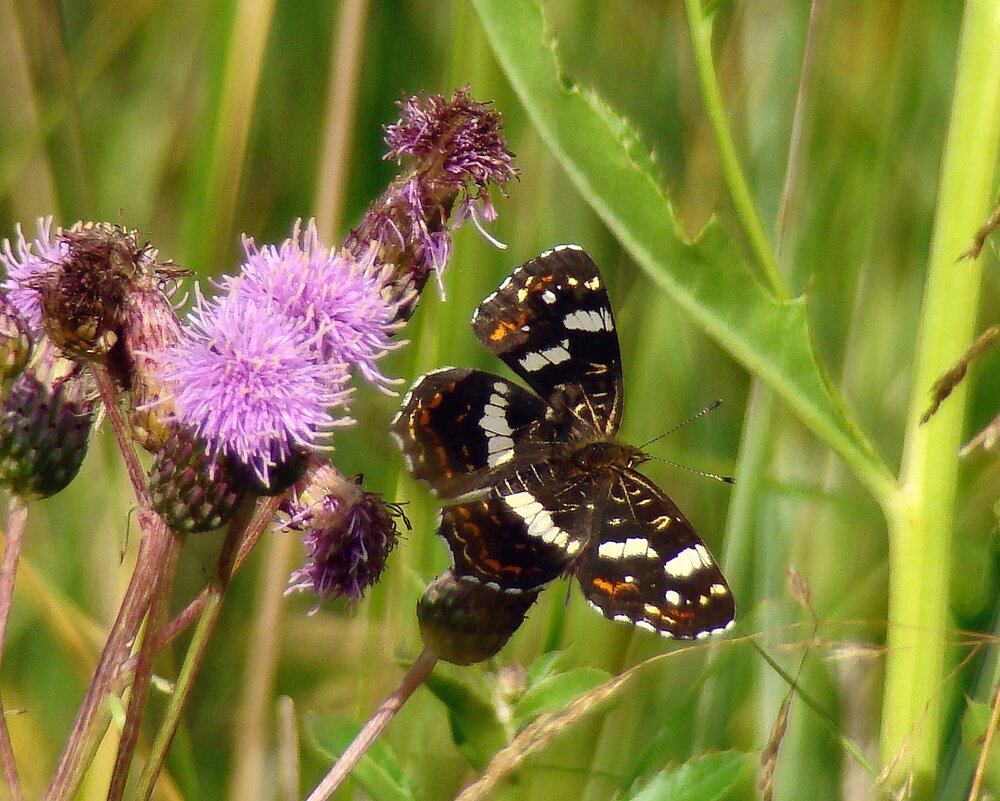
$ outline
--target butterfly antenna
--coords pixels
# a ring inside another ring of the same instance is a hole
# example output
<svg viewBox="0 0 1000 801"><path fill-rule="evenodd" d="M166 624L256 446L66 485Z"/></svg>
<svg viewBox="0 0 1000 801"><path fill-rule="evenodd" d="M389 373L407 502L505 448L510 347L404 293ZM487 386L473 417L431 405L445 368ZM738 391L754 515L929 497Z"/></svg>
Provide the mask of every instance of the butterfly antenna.
<svg viewBox="0 0 1000 801"><path fill-rule="evenodd" d="M682 421L664 433L657 436L640 447L644 453L648 446L665 437L714 410L722 404L722 399L716 399L701 410ZM735 477L704 471L666 459L650 455L649 458L656 460L704 477L720 481L729 484L735 484Z"/></svg>
<svg viewBox="0 0 1000 801"><path fill-rule="evenodd" d="M735 478L731 476L708 472L669 460L654 456L647 457L653 460L662 462L703 477L729 484L735 484Z"/></svg>
<svg viewBox="0 0 1000 801"><path fill-rule="evenodd" d="M707 414L722 405L722 399L716 399L701 410L677 424L667 431L657 436L640 446L640 448L644 451L652 444L661 439L675 432L685 426Z"/></svg>

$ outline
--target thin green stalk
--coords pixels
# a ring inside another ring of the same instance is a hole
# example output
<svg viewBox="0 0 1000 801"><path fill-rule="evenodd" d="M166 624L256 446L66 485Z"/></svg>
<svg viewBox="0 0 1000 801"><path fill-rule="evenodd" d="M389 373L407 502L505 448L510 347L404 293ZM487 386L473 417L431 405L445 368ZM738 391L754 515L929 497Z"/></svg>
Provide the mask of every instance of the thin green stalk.
<svg viewBox="0 0 1000 801"><path fill-rule="evenodd" d="M268 38L274 16L275 0L248 0L235 4L216 115L212 122L210 149L205 177L197 182L197 198L202 202L192 204L193 212L188 221L188 236L191 264L203 269L210 269L226 260L222 258L231 246L231 238L241 174L249 140L251 122Z"/></svg>
<svg viewBox="0 0 1000 801"><path fill-rule="evenodd" d="M366 51L366 24L370 0L346 0L341 5L337 20L334 53L328 78L327 103L325 114L323 145L318 167L315 214L320 232L328 242L340 237L342 231L346 188L350 174L352 137L357 117L357 101L360 88L360 64Z"/></svg>
<svg viewBox="0 0 1000 801"><path fill-rule="evenodd" d="M876 776L877 771L875 766L864 753L859 745L842 732L837 722L831 714L823 708L822 704L803 689L798 680L782 668L767 651L760 647L755 643L750 643L770 667L784 682L787 686L817 717L827 729L833 738L839 742L844 752L851 756L873 780Z"/></svg>
<svg viewBox="0 0 1000 801"><path fill-rule="evenodd" d="M711 17L705 14L700 0L685 0L686 14L689 26L691 43L702 96L715 138L726 183L737 214L757 260L763 271L772 292L780 300L788 300L791 294L780 271L766 231L756 208L739 161L726 117L711 50L713 25Z"/></svg>
<svg viewBox="0 0 1000 801"><path fill-rule="evenodd" d="M989 210L1000 132L1000 4L997 0L969 0L965 7L952 110L944 152L915 364L899 490L885 507L889 526L890 575L885 695L882 714L881 751L894 785L912 778L915 800L930 798L937 780L945 698L944 685L948 622L949 574L957 473L957 455L964 417L966 390L962 384L926 426L918 423L933 383L964 350L972 339L980 294L982 269L978 260L956 261Z"/></svg>
<svg viewBox="0 0 1000 801"><path fill-rule="evenodd" d="M253 516L253 506L247 502L238 512L230 524L218 558L215 575L210 585L207 598L187 651L161 725L150 748L150 752L137 784L135 798L141 801L148 801L165 761L167 752L180 724L180 719L207 649L208 643L220 615L225 594L231 578L240 544L251 527Z"/></svg>

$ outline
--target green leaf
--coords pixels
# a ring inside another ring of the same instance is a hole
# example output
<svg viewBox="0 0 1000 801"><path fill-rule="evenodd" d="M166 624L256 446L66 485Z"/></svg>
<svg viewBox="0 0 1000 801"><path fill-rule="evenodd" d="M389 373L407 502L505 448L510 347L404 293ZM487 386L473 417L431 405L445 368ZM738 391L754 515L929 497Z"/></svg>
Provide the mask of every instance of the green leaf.
<svg viewBox="0 0 1000 801"><path fill-rule="evenodd" d="M536 716L552 709L560 708L585 692L608 681L610 674L600 669L585 667L581 667L566 672L547 676L528 688L516 705L514 711L514 721L519 728Z"/></svg>
<svg viewBox="0 0 1000 801"><path fill-rule="evenodd" d="M984 746L984 738L989 722L991 710L989 705L981 702L969 701L961 722L961 740L971 762L976 765L981 757L981 753ZM1000 745L995 738L985 765L986 770L984 775L985 787L995 793L1000 787Z"/></svg>
<svg viewBox="0 0 1000 801"><path fill-rule="evenodd" d="M552 672L557 662L562 656L564 652L560 649L542 654L527 668L525 677L527 685L529 688L549 676Z"/></svg>
<svg viewBox="0 0 1000 801"><path fill-rule="evenodd" d="M715 801L722 798L739 783L741 773L753 762L747 754L731 751L707 755L690 761L673 770L661 772L641 790L630 797L628 801Z"/></svg>
<svg viewBox="0 0 1000 801"><path fill-rule="evenodd" d="M415 801L414 792L393 751L383 741L375 741L352 771L351 776L374 801ZM313 714L306 717L304 727L309 740L317 750L332 762L343 753L361 728L356 722L338 716Z"/></svg>
<svg viewBox="0 0 1000 801"><path fill-rule="evenodd" d="M693 243L685 241L669 200L659 184L652 159L629 124L592 90L564 81L541 10L535 0L473 0L492 49L539 134L585 198L633 258L696 324L743 366L767 384L807 426L839 454L880 501L888 497L893 479L832 387L814 354L808 327L806 307L803 298L783 302L771 296L755 278L744 261L741 252L713 220Z"/></svg>
<svg viewBox="0 0 1000 801"><path fill-rule="evenodd" d="M445 705L454 742L459 751L476 770L482 769L497 751L507 745L507 736L492 704L468 683L446 675L439 667L425 681L425 686Z"/></svg>

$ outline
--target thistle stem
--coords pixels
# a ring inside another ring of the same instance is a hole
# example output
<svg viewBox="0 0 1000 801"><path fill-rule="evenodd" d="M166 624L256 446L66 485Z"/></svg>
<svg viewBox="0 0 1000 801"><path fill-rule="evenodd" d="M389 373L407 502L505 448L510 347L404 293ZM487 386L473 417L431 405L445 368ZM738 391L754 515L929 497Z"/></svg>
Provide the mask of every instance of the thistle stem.
<svg viewBox="0 0 1000 801"><path fill-rule="evenodd" d="M12 602L15 581L27 518L27 504L17 496L12 496L9 505L8 513L6 546L4 550L2 568L0 568L0 660L4 652L7 629ZM0 761L4 777L10 790L13 801L22 801L23 794L17 770L15 757L3 705L0 698Z"/></svg>
<svg viewBox="0 0 1000 801"><path fill-rule="evenodd" d="M108 801L119 801L123 797L131 765L138 742L152 676L153 661L157 652L156 648L159 625L163 620L184 541L184 536L174 534L166 556L164 568L159 575L157 584L154 588L142 643L137 654L125 722L120 736L117 755L108 791Z"/></svg>
<svg viewBox="0 0 1000 801"><path fill-rule="evenodd" d="M306 799L306 801L326 801L336 791L368 749L413 693L423 682L430 673L437 661L437 655L426 647L404 676L396 690L383 701L321 782Z"/></svg>
<svg viewBox="0 0 1000 801"><path fill-rule="evenodd" d="M138 503L145 508L151 508L151 502L144 471L133 447L128 425L119 406L117 397L118 391L114 381L106 368L98 363L91 363L90 368L95 379L100 396L113 431L131 484Z"/></svg>
<svg viewBox="0 0 1000 801"><path fill-rule="evenodd" d="M170 533L160 517L145 509L140 509L139 514L145 536L141 540L135 569L71 732L45 797L46 801L64 801L74 795L85 769L97 748L109 718L107 694L121 692L114 687L130 644L134 639L149 607L171 539Z"/></svg>
<svg viewBox="0 0 1000 801"><path fill-rule="evenodd" d="M180 723L180 719L206 652L209 640L214 630L221 612L224 596L232 576L241 544L251 532L251 527L260 520L260 515L253 515L253 507L248 504L239 510L231 522L217 562L214 579L207 589L206 601L182 665L161 726L151 746L148 758L138 781L135 797L138 801L147 801L150 797L166 758L167 752Z"/></svg>

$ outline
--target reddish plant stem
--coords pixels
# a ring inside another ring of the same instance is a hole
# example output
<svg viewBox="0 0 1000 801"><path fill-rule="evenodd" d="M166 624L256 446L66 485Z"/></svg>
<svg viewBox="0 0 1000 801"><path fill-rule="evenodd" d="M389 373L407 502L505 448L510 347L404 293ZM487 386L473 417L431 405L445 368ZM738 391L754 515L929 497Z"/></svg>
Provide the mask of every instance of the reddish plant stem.
<svg viewBox="0 0 1000 801"><path fill-rule="evenodd" d="M232 571L233 575L241 568L271 521L286 496L270 497L259 506L247 528L236 555ZM162 628L154 641L154 651L158 652L168 645L196 621L201 614L212 592L212 584L204 588L189 602L187 606ZM121 672L124 676L136 669L137 657L131 657L122 664Z"/></svg>
<svg viewBox="0 0 1000 801"><path fill-rule="evenodd" d="M8 622L11 609L16 575L27 521L27 504L17 496L12 496L9 503L7 527L7 536L0 573L0 660L4 652ZM21 801L23 794L17 770L13 747L2 702L0 698L0 760L4 776L14 801Z"/></svg>
<svg viewBox="0 0 1000 801"><path fill-rule="evenodd" d="M107 726L106 696L111 691L127 653L129 645L134 639L148 609L172 538L168 529L159 516L147 509L140 509L139 516L144 534L141 540L135 568L70 735L45 796L46 801L64 801L72 797L93 754L96 750L102 733L97 724L102 721Z"/></svg>
<svg viewBox="0 0 1000 801"><path fill-rule="evenodd" d="M3 720L3 724L0 728L0 762L2 766L3 774L9 788L11 801L25 801L17 770L12 741L6 723L6 712L1 699L0 701L0 716Z"/></svg>
<svg viewBox="0 0 1000 801"><path fill-rule="evenodd" d="M380 705L321 782L306 799L306 801L327 801L348 776L357 763L416 689L421 685L436 664L438 656L426 647L404 676L396 690Z"/></svg>
<svg viewBox="0 0 1000 801"><path fill-rule="evenodd" d="M157 733L151 746L147 761L138 780L135 795L136 801L146 801L150 798L166 758L167 752L181 720L181 716L202 663L211 636L221 611L223 599L233 574L236 558L250 528L259 517L253 514L252 507L247 506L237 512L231 523L218 558L214 579L209 586L209 594L204 613L200 619L170 699L161 729Z"/></svg>
<svg viewBox="0 0 1000 801"><path fill-rule="evenodd" d="M136 498L141 508L151 509L151 502L144 471L133 446L128 426L117 400L117 386L107 369L99 363L91 363L90 367L125 465L126 470Z"/></svg>
<svg viewBox="0 0 1000 801"><path fill-rule="evenodd" d="M136 661L127 711L119 742L118 750L108 792L108 801L119 801L123 798L131 765L138 742L152 676L153 663L157 650L155 646L160 624L163 619L184 540L182 535L173 534L170 547L166 555L165 564L153 593L142 643L139 652L133 657Z"/></svg>

